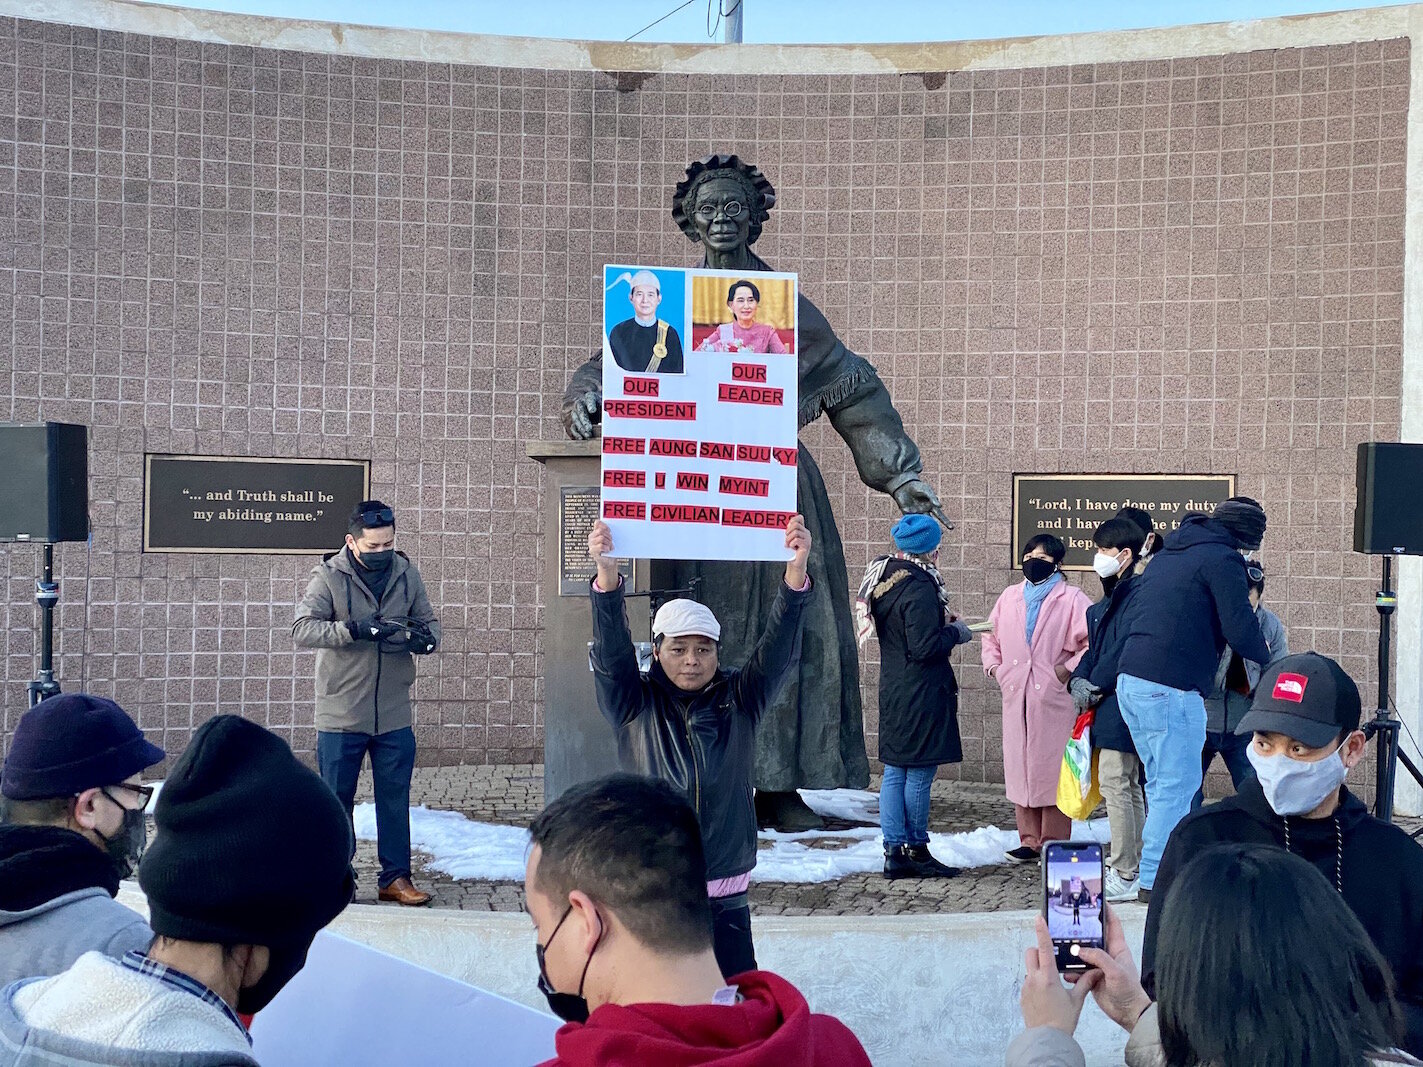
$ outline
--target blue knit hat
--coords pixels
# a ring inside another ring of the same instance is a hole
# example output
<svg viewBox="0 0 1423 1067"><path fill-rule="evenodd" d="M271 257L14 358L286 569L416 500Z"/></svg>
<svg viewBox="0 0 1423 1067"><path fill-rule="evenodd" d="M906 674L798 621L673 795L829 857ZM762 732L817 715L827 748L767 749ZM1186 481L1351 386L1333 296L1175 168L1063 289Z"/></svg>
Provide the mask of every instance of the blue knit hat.
<svg viewBox="0 0 1423 1067"><path fill-rule="evenodd" d="M0 775L0 794L12 800L32 800L71 796L89 789L117 784L166 758L163 750L147 741L133 719L114 701L86 694L59 694L44 700L21 716Z"/></svg>
<svg viewBox="0 0 1423 1067"><path fill-rule="evenodd" d="M939 545L942 535L939 523L928 514L912 513L903 516L892 528L892 535L896 547L901 551L917 555L926 555L934 551Z"/></svg>

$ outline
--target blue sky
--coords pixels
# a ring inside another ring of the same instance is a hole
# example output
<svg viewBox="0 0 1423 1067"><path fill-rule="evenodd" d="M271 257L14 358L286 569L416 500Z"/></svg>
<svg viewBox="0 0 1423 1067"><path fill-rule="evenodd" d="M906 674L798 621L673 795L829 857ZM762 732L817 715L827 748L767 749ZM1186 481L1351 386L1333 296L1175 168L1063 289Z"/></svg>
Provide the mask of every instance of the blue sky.
<svg viewBox="0 0 1423 1067"><path fill-rule="evenodd" d="M744 0L744 38L747 43L829 43L962 40L1225 21L1383 5L1334 0L1182 0L1160 3L1138 0L1013 0L995 3L936 0ZM169 0L182 6L353 23L510 35L622 40L680 5L684 0L428 0L415 4L397 4L382 0ZM636 39L653 42L706 42L709 22L715 23L717 0L695 0ZM728 9L738 0L720 0Z"/></svg>

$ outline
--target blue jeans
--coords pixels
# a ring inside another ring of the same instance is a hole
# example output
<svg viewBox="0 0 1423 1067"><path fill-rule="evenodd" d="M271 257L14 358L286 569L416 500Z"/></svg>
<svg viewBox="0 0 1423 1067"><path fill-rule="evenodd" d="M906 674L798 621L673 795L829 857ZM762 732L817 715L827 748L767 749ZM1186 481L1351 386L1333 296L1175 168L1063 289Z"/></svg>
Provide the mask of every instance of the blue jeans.
<svg viewBox="0 0 1423 1067"><path fill-rule="evenodd" d="M901 768L885 764L880 799L880 821L885 849L905 845L916 846L927 845L929 841L930 788L937 768L933 766L913 768Z"/></svg>
<svg viewBox="0 0 1423 1067"><path fill-rule="evenodd" d="M360 769L369 752L374 786L378 855L381 868L377 883L384 889L398 879L411 877L411 844L409 814L411 778L415 760L416 744L413 728L407 728L377 735L319 731L317 735L317 760L320 774L351 817Z"/></svg>
<svg viewBox="0 0 1423 1067"><path fill-rule="evenodd" d="M1192 799L1202 783L1201 755L1205 740L1206 712L1203 697L1195 691L1184 691L1124 674L1118 677L1117 692L1120 710L1143 763L1146 776L1147 815L1143 828L1143 845L1138 886L1151 890L1162 855L1172 830L1191 809Z"/></svg>
<svg viewBox="0 0 1423 1067"><path fill-rule="evenodd" d="M1255 777L1254 767L1250 764L1247 754L1253 735L1238 735L1231 732L1207 732L1201 758L1203 775L1209 768L1216 753L1221 756L1237 792L1247 780ZM1196 811L1203 802L1203 786L1197 790L1191 809Z"/></svg>

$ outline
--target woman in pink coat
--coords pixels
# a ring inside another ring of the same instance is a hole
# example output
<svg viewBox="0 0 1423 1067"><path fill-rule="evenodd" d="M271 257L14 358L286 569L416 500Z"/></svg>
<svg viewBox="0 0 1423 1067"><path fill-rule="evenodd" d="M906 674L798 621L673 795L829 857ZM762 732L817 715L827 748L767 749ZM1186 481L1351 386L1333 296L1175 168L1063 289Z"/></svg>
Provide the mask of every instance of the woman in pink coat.
<svg viewBox="0 0 1423 1067"><path fill-rule="evenodd" d="M1066 582L1059 569L1067 548L1059 538L1044 534L1030 538L1023 551L1024 582L1009 587L999 597L990 616L992 631L982 635L982 661L987 675L996 680L1002 693L1002 733L1006 793L1014 807L1021 844L1006 855L1019 863L1036 861L1044 840L1067 839L1071 834L1071 820L1056 807L1057 786L1065 748L1077 715L1065 683L1088 645L1086 611L1091 602L1086 594Z"/></svg>

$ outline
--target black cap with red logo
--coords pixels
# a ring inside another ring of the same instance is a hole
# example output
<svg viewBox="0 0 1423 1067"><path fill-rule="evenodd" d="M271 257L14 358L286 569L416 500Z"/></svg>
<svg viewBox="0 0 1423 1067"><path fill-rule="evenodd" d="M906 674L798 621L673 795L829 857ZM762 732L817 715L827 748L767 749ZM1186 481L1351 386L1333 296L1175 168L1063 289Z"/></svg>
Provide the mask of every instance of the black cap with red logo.
<svg viewBox="0 0 1423 1067"><path fill-rule="evenodd" d="M1261 674L1250 711L1244 716L1236 730L1237 735L1255 732L1279 733L1316 748L1328 745L1343 734L1358 729L1361 718L1361 698L1356 684L1335 661L1317 653L1309 652L1284 657L1268 666Z"/></svg>

